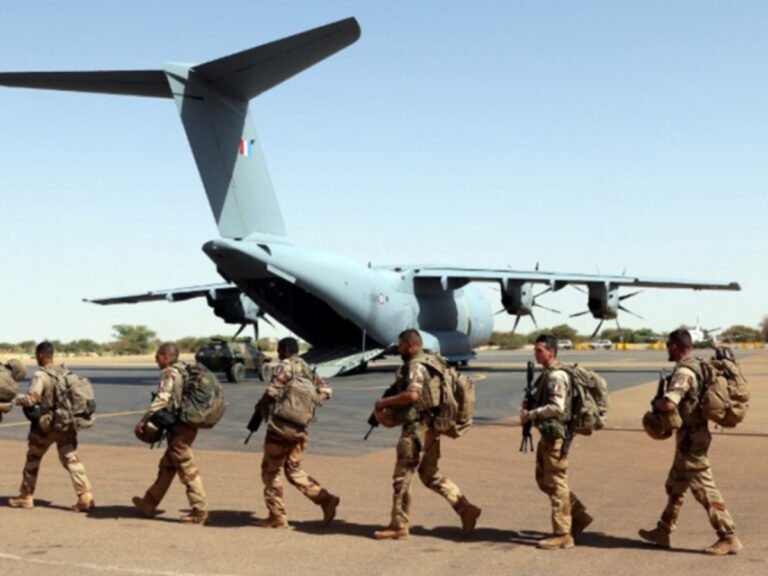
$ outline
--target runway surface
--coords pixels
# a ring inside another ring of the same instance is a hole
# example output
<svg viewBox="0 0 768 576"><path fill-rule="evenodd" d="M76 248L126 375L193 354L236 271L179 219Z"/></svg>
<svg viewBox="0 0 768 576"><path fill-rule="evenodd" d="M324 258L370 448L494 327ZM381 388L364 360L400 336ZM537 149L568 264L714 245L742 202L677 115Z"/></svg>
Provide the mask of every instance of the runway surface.
<svg viewBox="0 0 768 576"><path fill-rule="evenodd" d="M396 358L390 358L370 366L367 373L338 377L331 380L334 393L333 399L317 411L317 422L311 425L312 452L316 454L343 456L354 456L393 446L398 431L377 428L367 441L363 441L372 405L393 380ZM148 405L157 380L158 370L150 366L132 367L110 366L82 366L72 365L72 369L91 379L95 389L99 418L92 429L83 431L79 435L81 444L140 446L133 434L133 426ZM525 382L525 364L532 356L530 351L497 352L480 353L466 370L476 379L476 424L487 425L516 414L521 401ZM614 391L657 380L660 368L671 368L664 351L562 351L559 358L564 362L578 362L600 371L609 382L610 389ZM195 445L200 449L251 451L260 449L263 431L259 431L245 446L246 425L252 413L253 406L264 390L264 383L255 378L240 384L225 383L225 392L229 404L223 420L212 430L202 430ZM0 425L0 440L24 440L28 427L21 410L15 409Z"/></svg>

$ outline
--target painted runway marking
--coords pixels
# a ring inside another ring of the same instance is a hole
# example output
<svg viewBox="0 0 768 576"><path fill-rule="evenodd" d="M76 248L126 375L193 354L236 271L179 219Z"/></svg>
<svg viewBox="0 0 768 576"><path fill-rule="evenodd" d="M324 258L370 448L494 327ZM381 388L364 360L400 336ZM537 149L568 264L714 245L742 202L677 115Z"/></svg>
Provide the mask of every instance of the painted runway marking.
<svg viewBox="0 0 768 576"><path fill-rule="evenodd" d="M106 565L88 562L77 562L46 560L19 556L0 552L0 560L5 560L17 562L22 562L26 564L38 564L43 565L89 569L99 572L120 572L128 574L135 574L149 576L237 576L228 574L197 574L185 572L169 571L161 571L146 569Z"/></svg>
<svg viewBox="0 0 768 576"><path fill-rule="evenodd" d="M138 411L129 411L115 412L96 415L96 420L114 417L145 414L145 410L140 410ZM9 428L26 426L30 425L28 421L24 421L20 422L10 423L4 424L0 424L0 429L5 428Z"/></svg>

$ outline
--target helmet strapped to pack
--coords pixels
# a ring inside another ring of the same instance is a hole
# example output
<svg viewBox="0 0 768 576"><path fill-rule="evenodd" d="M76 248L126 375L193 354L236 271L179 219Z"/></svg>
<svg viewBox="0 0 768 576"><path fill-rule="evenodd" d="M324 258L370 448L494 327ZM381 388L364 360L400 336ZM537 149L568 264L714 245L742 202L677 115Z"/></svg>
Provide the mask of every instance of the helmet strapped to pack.
<svg viewBox="0 0 768 576"><path fill-rule="evenodd" d="M26 376L26 368L20 360L16 359L12 359L7 362L7 366L10 370L13 378L17 383L23 381Z"/></svg>

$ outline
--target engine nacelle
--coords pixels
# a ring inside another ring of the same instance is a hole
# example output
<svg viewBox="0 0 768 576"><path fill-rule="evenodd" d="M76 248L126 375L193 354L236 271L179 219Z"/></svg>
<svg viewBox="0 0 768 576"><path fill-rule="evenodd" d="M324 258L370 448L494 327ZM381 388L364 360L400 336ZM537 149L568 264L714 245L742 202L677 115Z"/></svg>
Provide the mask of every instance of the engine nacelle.
<svg viewBox="0 0 768 576"><path fill-rule="evenodd" d="M604 320L616 319L619 311L620 300L618 292L619 288L612 288L608 285L604 284L588 284L588 309L594 318Z"/></svg>
<svg viewBox="0 0 768 576"><path fill-rule="evenodd" d="M507 313L511 315L524 316L531 315L534 305L533 284L524 282L508 282L502 286L501 297L502 304Z"/></svg>
<svg viewBox="0 0 768 576"><path fill-rule="evenodd" d="M219 317L227 323L234 324L241 324L254 323L258 322L260 309L258 305L246 295L235 288L220 290L211 290L206 296L207 303L213 310L215 315Z"/></svg>

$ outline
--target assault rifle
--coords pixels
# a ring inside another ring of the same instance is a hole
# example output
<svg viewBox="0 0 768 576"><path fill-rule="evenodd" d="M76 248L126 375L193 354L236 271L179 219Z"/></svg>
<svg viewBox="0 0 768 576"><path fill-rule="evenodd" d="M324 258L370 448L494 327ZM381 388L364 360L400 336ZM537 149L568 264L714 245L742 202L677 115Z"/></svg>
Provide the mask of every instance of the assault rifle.
<svg viewBox="0 0 768 576"><path fill-rule="evenodd" d="M526 385L524 392L524 408L529 411L533 406L533 395L532 390L534 375L534 363L530 360L527 364ZM531 432L532 427L532 423L530 420L522 425L522 438L520 446L520 451L526 454L529 450L533 450L533 440Z"/></svg>
<svg viewBox="0 0 768 576"><path fill-rule="evenodd" d="M651 401L651 406L655 411L655 407L654 405L656 401L662 399L664 396L666 391L667 379L666 370L662 369L659 373L659 380L655 397Z"/></svg>
<svg viewBox="0 0 768 576"><path fill-rule="evenodd" d="M248 435L245 439L244 444L248 443L252 435L258 430L261 425L263 421L263 412L264 410L263 397L257 403L254 408L254 412L249 421L246 427L249 431Z"/></svg>
<svg viewBox="0 0 768 576"><path fill-rule="evenodd" d="M373 431L373 430L380 425L375 415L375 409L368 418L367 422L370 427L368 431L365 435L363 439L365 442ZM397 387L397 383L394 383L388 387L382 395L381 398L386 398L394 396L398 393Z"/></svg>

